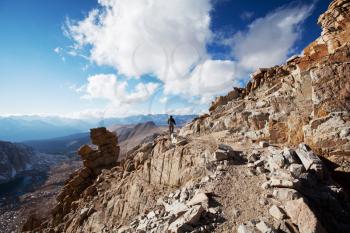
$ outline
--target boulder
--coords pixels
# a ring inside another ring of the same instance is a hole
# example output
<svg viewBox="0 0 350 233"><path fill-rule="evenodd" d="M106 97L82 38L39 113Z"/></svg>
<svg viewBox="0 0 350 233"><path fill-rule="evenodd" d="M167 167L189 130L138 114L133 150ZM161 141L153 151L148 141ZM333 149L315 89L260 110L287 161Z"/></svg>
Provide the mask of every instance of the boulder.
<svg viewBox="0 0 350 233"><path fill-rule="evenodd" d="M184 228L185 228L189 225L193 225L197 223L199 220L201 216L204 211L203 207L200 205L195 205L180 217L170 224L168 230L171 232L185 232Z"/></svg>
<svg viewBox="0 0 350 233"><path fill-rule="evenodd" d="M300 199L288 201L285 205L285 210L287 214L291 219L293 223L297 225L300 232L301 233L326 233L326 231L318 220L314 213L313 212L309 207L303 198L300 198Z"/></svg>
<svg viewBox="0 0 350 233"><path fill-rule="evenodd" d="M178 201L175 201L171 204L163 203L165 208L165 212L166 211L172 214L173 214L177 217L184 213L189 209L186 204L183 203Z"/></svg>
<svg viewBox="0 0 350 233"><path fill-rule="evenodd" d="M285 216L284 211L280 208L275 205L273 205L269 210L270 215L274 217L274 218L278 220L282 220Z"/></svg>
<svg viewBox="0 0 350 233"><path fill-rule="evenodd" d="M260 222L256 224L256 228L262 233L272 233L276 232L272 229L272 227L268 225L268 224L263 221L260 221Z"/></svg>
<svg viewBox="0 0 350 233"><path fill-rule="evenodd" d="M205 208L209 207L208 206L208 203L209 199L207 195L205 193L201 192L200 192L196 194L195 194L191 200L190 200L186 203L188 206L192 206L200 204L201 205Z"/></svg>
<svg viewBox="0 0 350 233"><path fill-rule="evenodd" d="M283 150L283 155L285 159L288 164L292 164L297 162L297 157L296 152L292 149L285 147Z"/></svg>
<svg viewBox="0 0 350 233"><path fill-rule="evenodd" d="M322 162L318 156L310 149L310 147L305 144L300 144L296 152L299 158L304 166L306 170L312 169L316 169L320 164L322 167Z"/></svg>
<svg viewBox="0 0 350 233"><path fill-rule="evenodd" d="M277 153L269 157L268 161L269 167L272 170L276 170L281 168L285 165L285 161L283 156L281 155L283 154Z"/></svg>
<svg viewBox="0 0 350 233"><path fill-rule="evenodd" d="M299 198L300 196L300 195L296 190L287 188L276 188L273 192L273 196L277 198L277 199L281 201L294 200Z"/></svg>

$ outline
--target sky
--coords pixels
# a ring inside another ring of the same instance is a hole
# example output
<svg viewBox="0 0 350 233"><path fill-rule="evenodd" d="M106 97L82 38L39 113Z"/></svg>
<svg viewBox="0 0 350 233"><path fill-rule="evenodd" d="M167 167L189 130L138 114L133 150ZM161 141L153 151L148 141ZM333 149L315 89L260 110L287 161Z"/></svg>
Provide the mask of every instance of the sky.
<svg viewBox="0 0 350 233"><path fill-rule="evenodd" d="M317 23L318 16L326 10L330 0L310 0L297 1L275 0L247 0L243 1L231 0L88 0L59 0L55 1L39 0L0 0L0 115L57 115L75 118L107 117L118 117L139 114L154 114L159 113L182 114L202 113L206 111L212 100L217 96L225 94L235 86L244 86L257 68L281 64L292 55L302 53L302 49L319 36L321 31Z"/></svg>

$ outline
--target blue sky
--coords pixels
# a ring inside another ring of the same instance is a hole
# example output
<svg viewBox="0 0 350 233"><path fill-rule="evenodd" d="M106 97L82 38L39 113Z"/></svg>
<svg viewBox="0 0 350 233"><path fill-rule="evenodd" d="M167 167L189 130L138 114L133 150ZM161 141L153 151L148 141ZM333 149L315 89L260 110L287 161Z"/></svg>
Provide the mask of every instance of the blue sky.
<svg viewBox="0 0 350 233"><path fill-rule="evenodd" d="M259 67L280 64L290 55L301 52L304 47L319 36L320 29L316 22L319 15L325 11L330 1L326 0L313 1L257 0L238 1L230 0L179 0L175 1L153 0L149 1L135 0L128 1L112 0L77 0L73 1L65 0L54 1L40 0L0 0L0 114L39 114L62 115L77 117L86 117L104 114L111 116L119 116L143 113L195 113L205 111L213 97L227 92L235 85L243 85L249 78L249 73Z"/></svg>

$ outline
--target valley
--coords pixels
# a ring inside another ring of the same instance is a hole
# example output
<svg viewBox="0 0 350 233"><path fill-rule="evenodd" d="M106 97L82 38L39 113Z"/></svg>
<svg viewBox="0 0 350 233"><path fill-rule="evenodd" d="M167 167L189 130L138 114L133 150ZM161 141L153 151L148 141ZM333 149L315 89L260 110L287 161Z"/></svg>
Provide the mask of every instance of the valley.
<svg viewBox="0 0 350 233"><path fill-rule="evenodd" d="M21 155L22 161L15 161L16 166L18 164L22 165L20 173L15 176L9 178L7 182L0 184L0 232L7 232L18 231L20 227L29 216L34 212L41 218L48 214L50 209L56 204L55 198L65 182L74 171L82 167L81 159L77 155L77 151L82 145L91 143L89 133L79 133L61 137L41 140L25 141L21 144L3 143L3 144L11 147L11 152L6 154L6 158L13 160L14 152ZM124 158L128 152L141 143L151 141L160 134L164 132L167 128L162 126L158 126L152 122L144 122L144 123L121 125L113 125L108 128L119 135L119 142L122 148L120 159ZM0 169L0 172L5 172L5 170ZM28 168L28 171L22 168ZM2 150L7 152L9 150Z"/></svg>

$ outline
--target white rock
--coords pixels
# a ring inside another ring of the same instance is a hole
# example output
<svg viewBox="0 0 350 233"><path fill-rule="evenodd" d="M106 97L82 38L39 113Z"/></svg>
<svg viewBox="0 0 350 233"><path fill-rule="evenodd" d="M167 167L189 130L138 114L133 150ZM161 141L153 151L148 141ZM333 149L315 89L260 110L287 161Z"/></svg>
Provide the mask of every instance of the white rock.
<svg viewBox="0 0 350 233"><path fill-rule="evenodd" d="M265 148L269 146L269 143L265 141L261 141L260 140L259 145L261 148Z"/></svg>
<svg viewBox="0 0 350 233"><path fill-rule="evenodd" d="M262 159L260 159L254 162L254 166L257 167L264 165L264 160Z"/></svg>
<svg viewBox="0 0 350 233"><path fill-rule="evenodd" d="M188 192L186 188L182 188L181 191L180 198L180 202L185 202L188 198Z"/></svg>
<svg viewBox="0 0 350 233"><path fill-rule="evenodd" d="M296 163L292 164L289 166L289 170L292 174L293 176L297 178L298 177L301 175L304 170L304 166L300 164L294 164Z"/></svg>
<svg viewBox="0 0 350 233"><path fill-rule="evenodd" d="M300 196L298 192L296 190L287 188L278 188L273 191L273 196L277 198L277 199L281 201L294 200L299 198Z"/></svg>
<svg viewBox="0 0 350 233"><path fill-rule="evenodd" d="M251 221L244 224L241 224L238 226L237 233L255 233L256 231L255 232L255 227L253 223Z"/></svg>
<svg viewBox="0 0 350 233"><path fill-rule="evenodd" d="M271 227L263 221L260 221L260 222L256 224L256 228L262 233L272 233L273 231Z"/></svg>
<svg viewBox="0 0 350 233"><path fill-rule="evenodd" d="M287 188L294 188L296 186L297 182L298 181L292 181L279 179L275 178L271 178L270 182L270 186L272 187Z"/></svg>
<svg viewBox="0 0 350 233"><path fill-rule="evenodd" d="M296 152L299 158L302 162L306 170L313 169L314 169L318 166L316 165L322 165L322 162L318 156L312 151L310 149L306 144L300 144L299 147Z"/></svg>
<svg viewBox="0 0 350 233"><path fill-rule="evenodd" d="M148 219L151 219L156 217L156 215L154 211L152 211L148 213L147 216Z"/></svg>
<svg viewBox="0 0 350 233"><path fill-rule="evenodd" d="M195 194L191 200L187 202L187 206L193 206L198 204L202 205L205 209L206 208L208 207L208 203L209 199L207 195L205 194L206 193L200 192L196 194Z"/></svg>
<svg viewBox="0 0 350 233"><path fill-rule="evenodd" d="M269 157L268 162L269 166L271 170L276 170L282 168L285 164L284 158L281 153L276 153Z"/></svg>
<svg viewBox="0 0 350 233"><path fill-rule="evenodd" d="M204 211L203 207L199 205L195 205L197 206L194 206L190 209L184 214L173 222L170 225L168 229L171 232L179 232L179 231L184 225L188 224L192 225L196 224L199 220L201 216Z"/></svg>
<svg viewBox="0 0 350 233"><path fill-rule="evenodd" d="M283 151L283 155L285 159L289 164L296 163L296 155L295 151L289 148L285 147Z"/></svg>
<svg viewBox="0 0 350 233"><path fill-rule="evenodd" d="M219 211L220 210L219 207L214 207L216 208L212 207L208 209L208 212L213 214L217 214Z"/></svg>
<svg viewBox="0 0 350 233"><path fill-rule="evenodd" d="M208 176L206 176L202 178L200 182L201 183L206 183L210 181L210 177Z"/></svg>
<svg viewBox="0 0 350 233"><path fill-rule="evenodd" d="M339 134L339 136L340 138L344 138L348 136L350 133L350 128L345 128L347 129L342 129Z"/></svg>
<svg viewBox="0 0 350 233"><path fill-rule="evenodd" d="M269 210L269 212L275 219L282 220L285 216L284 212L278 207L275 205L273 205Z"/></svg>
<svg viewBox="0 0 350 233"><path fill-rule="evenodd" d="M165 204L164 207L165 207L165 211L175 215L176 216L181 214L187 211L188 209L187 205L181 202L177 201L173 202L173 203L169 205L170 204Z"/></svg>

